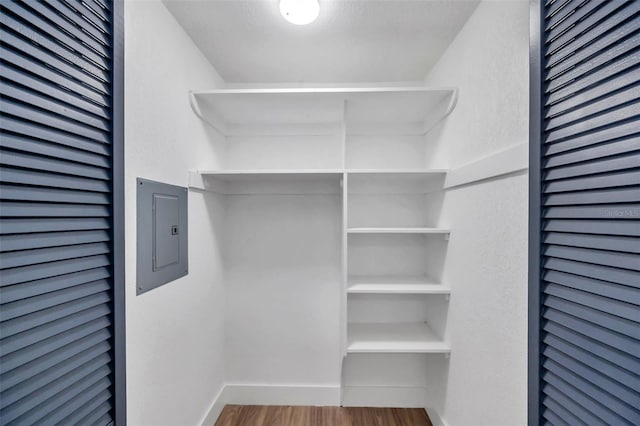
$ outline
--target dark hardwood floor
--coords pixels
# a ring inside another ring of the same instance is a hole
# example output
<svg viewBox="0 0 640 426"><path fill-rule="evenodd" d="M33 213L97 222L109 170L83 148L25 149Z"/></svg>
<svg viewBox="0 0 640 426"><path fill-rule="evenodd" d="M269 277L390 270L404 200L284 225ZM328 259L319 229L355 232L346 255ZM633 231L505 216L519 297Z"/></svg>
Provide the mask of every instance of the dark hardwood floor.
<svg viewBox="0 0 640 426"><path fill-rule="evenodd" d="M381 408L363 407L323 407L301 406L282 406L226 405L214 426L433 426L424 409Z"/></svg>

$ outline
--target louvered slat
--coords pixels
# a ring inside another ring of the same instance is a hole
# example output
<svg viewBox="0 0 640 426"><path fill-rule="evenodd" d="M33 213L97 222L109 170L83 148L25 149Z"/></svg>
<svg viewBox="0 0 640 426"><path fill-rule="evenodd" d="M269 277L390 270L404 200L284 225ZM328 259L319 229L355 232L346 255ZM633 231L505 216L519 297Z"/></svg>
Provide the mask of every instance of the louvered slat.
<svg viewBox="0 0 640 426"><path fill-rule="evenodd" d="M635 376L635 380L637 380L637 371L633 371L634 364L634 360L632 356L609 345L605 344L600 340L593 337L574 330L564 325L552 322L545 323L545 342L548 336L552 336L572 344L595 356L598 356L605 359L609 362Z"/></svg>
<svg viewBox="0 0 640 426"><path fill-rule="evenodd" d="M541 196L539 216L541 220L539 292L540 297L539 382L539 421L550 424L629 425L640 424L640 228L640 1L576 1L548 4L542 10L541 78L540 175Z"/></svg>
<svg viewBox="0 0 640 426"><path fill-rule="evenodd" d="M0 374L5 374L18 367L25 365L30 362L40 358L43 353L48 354L82 339L97 332L102 332L105 338L109 337L108 327L111 323L108 317L104 316L95 320L83 323L78 326L28 346L2 357L2 363L0 363Z"/></svg>
<svg viewBox="0 0 640 426"><path fill-rule="evenodd" d="M636 172L608 173L600 174L596 176L588 177L580 176L576 178L571 178L549 182L543 190L547 194L556 193L589 189L606 188L622 186L640 185L640 170Z"/></svg>
<svg viewBox="0 0 640 426"><path fill-rule="evenodd" d="M57 172L60 174L81 176L87 178L108 180L109 176L109 171L101 167L96 167L72 161L68 161L49 158L44 158L40 155L35 155L31 153L20 152L11 150L1 150L0 164L23 169L46 170L50 172Z"/></svg>
<svg viewBox="0 0 640 426"><path fill-rule="evenodd" d="M640 248L634 238L621 236L606 236L587 234L561 233L550 233L544 237L545 244L601 249L633 253L640 253Z"/></svg>
<svg viewBox="0 0 640 426"><path fill-rule="evenodd" d="M13 151L25 153L35 154L60 160L61 159L71 162L91 165L106 168L110 167L108 156L93 153L63 145L53 144L13 134L4 133L0 132L0 137L3 142L2 146Z"/></svg>
<svg viewBox="0 0 640 426"><path fill-rule="evenodd" d="M557 373L570 379L570 383L584 383L585 390L594 386L597 388L606 389L618 400L604 396L603 400L607 400L616 411L624 412L626 417L637 417L640 413L635 409L640 401L637 393L631 389L608 377L600 373L592 366L586 365L571 357L552 347L547 347L544 354L547 358L555 363L558 368Z"/></svg>
<svg viewBox="0 0 640 426"><path fill-rule="evenodd" d="M52 67L59 73L81 85L88 87L100 94L108 94L108 87L101 81L95 78L93 74L87 73L81 68L68 63L68 62L59 56L37 46L30 40L25 40L7 31L0 30L0 35L4 41L12 47L21 53L15 57L24 57L29 56L29 61L38 62L48 67Z"/></svg>
<svg viewBox="0 0 640 426"><path fill-rule="evenodd" d="M545 387L544 394L547 396L543 398L543 405L551 409L556 413L560 414L565 422L570 425L581 425L608 426L605 422L601 420L592 413L576 402L576 399L583 399L579 396L576 398L570 398L551 384ZM551 377L548 373L544 377Z"/></svg>
<svg viewBox="0 0 640 426"><path fill-rule="evenodd" d="M90 126L106 132L109 131L108 123L103 119L96 117L70 105L56 101L49 97L37 92L34 92L29 88L4 82L0 87L0 94L10 98L15 101L20 101L27 104L32 107L36 107L42 111L64 117L82 124L85 126Z"/></svg>
<svg viewBox="0 0 640 426"><path fill-rule="evenodd" d="M108 20L108 10L106 10L105 5L98 2L94 0L87 0L84 2L91 11L98 16L103 20Z"/></svg>
<svg viewBox="0 0 640 426"><path fill-rule="evenodd" d="M0 287L0 299L7 303L29 298L79 285L109 278L111 276L109 268L97 268L64 275L26 282L19 285L15 285Z"/></svg>
<svg viewBox="0 0 640 426"><path fill-rule="evenodd" d="M108 280L101 280L87 283L69 288L32 297L28 299L5 304L3 316L4 321L25 316L37 312L40 317L42 317L42 311L47 309L57 307L56 311L60 311L59 306L62 304L81 299L99 293L108 292L109 288L109 284Z"/></svg>
<svg viewBox="0 0 640 426"><path fill-rule="evenodd" d="M11 388L11 393L7 392L7 396L2 397L2 406L5 407L14 403L32 393L40 390L74 370L78 365L82 366L87 364L87 369L91 370L96 369L109 364L111 358L109 354L104 352L96 356L91 356L94 354L82 352L81 354L69 359L67 363L60 364L57 369L49 369L43 374L37 375Z"/></svg>
<svg viewBox="0 0 640 426"><path fill-rule="evenodd" d="M640 149L640 137L631 137L633 138L619 140L582 149L578 151L573 151L561 154L552 155L545 159L545 167L549 168L591 160L595 158L603 158L623 154L637 154Z"/></svg>
<svg viewBox="0 0 640 426"><path fill-rule="evenodd" d="M544 261L545 270L551 270L569 273L581 276L584 276L625 285L637 288L640 288L640 273L618 268L613 268L602 265L598 265L587 263L583 263L571 260L556 258L549 258Z"/></svg>
<svg viewBox="0 0 640 426"><path fill-rule="evenodd" d="M28 0L23 3L34 12L55 24L60 30L68 33L84 44L90 47L101 56L107 58L110 56L106 37L96 29L89 25L85 25L80 16L75 16L75 22L70 21L68 17L74 17L74 14L69 9L64 7L60 2L48 2L52 7L43 1L33 0ZM59 10L55 10L54 6L58 6ZM64 15L66 11L68 16Z"/></svg>
<svg viewBox="0 0 640 426"><path fill-rule="evenodd" d="M97 143L77 135L68 133L42 125L18 119L12 116L6 115L0 123L0 128L5 131L49 142L81 149L100 154L108 154L108 145ZM3 102L0 103L4 107Z"/></svg>
<svg viewBox="0 0 640 426"><path fill-rule="evenodd" d="M108 193L110 190L109 183L103 180L89 179L80 177L56 174L31 170L15 169L0 167L0 179L4 182L15 184L28 185L50 188L63 188L101 193Z"/></svg>
<svg viewBox="0 0 640 426"><path fill-rule="evenodd" d="M531 51L530 204L530 305L529 424L558 425L635 425L640 421L639 360L640 246L637 241L640 234L640 86L640 3L631 1L574 0L533 2Z"/></svg>
<svg viewBox="0 0 640 426"><path fill-rule="evenodd" d="M104 230L93 230L89 231L64 232L50 233L38 233L28 234L6 235L0 236L0 251L9 251L24 250L48 247L54 247L109 241L110 237L109 233Z"/></svg>
<svg viewBox="0 0 640 426"><path fill-rule="evenodd" d="M545 272L543 278L545 282L552 283L603 296L613 299L634 304L640 306L640 295L631 287L596 279L550 270Z"/></svg>
<svg viewBox="0 0 640 426"><path fill-rule="evenodd" d="M113 12L110 0L0 0L0 37L0 182L0 425L44 424L114 424L114 362L113 177L113 74L112 70Z"/></svg>
<svg viewBox="0 0 640 426"><path fill-rule="evenodd" d="M584 366L592 368L601 374L625 386L635 392L640 392L640 387L638 381L638 375L619 367L608 360L598 356L549 333L545 338L545 344L582 363L584 369ZM637 398L637 394L630 394L633 398Z"/></svg>
<svg viewBox="0 0 640 426"><path fill-rule="evenodd" d="M640 63L640 55L636 50L623 56L611 62L605 62L605 66L600 67L593 69L587 74L585 74L580 78L549 92L547 100L550 106L577 94L590 89L598 84L606 81L613 76L619 77L620 81L616 82L620 88L633 83L636 74L635 69ZM605 94L610 92L611 88L607 89L599 87L598 90Z"/></svg>
<svg viewBox="0 0 640 426"><path fill-rule="evenodd" d="M35 74L29 73L12 66L6 65L2 76L7 80L28 88L33 91L33 95L43 95L47 97L52 98L57 102L100 117L104 119L109 119L108 109L89 100L66 90L46 80Z"/></svg>
<svg viewBox="0 0 640 426"><path fill-rule="evenodd" d="M581 20L572 28L561 36L551 41L547 40L545 48L548 56L555 55L548 60L548 66L554 65L557 62L579 50L584 46L593 41L601 39L610 30L621 23L630 18L640 11L640 6L636 2L610 1L604 3L591 14Z"/></svg>
<svg viewBox="0 0 640 426"><path fill-rule="evenodd" d="M111 383L108 377L111 371L106 366L94 371L90 366L83 370L77 371L59 386L55 386L50 389L45 388L38 392L38 397L28 401L28 403L19 403L5 409L8 413L7 420L9 421L8 425L31 424L54 424L54 418L64 417L64 413L79 409L96 395L103 395L104 401L109 399L108 390L104 396L104 390L109 388ZM48 395L53 395L48 399L37 404ZM83 377L87 369L91 372Z"/></svg>
<svg viewBox="0 0 640 426"><path fill-rule="evenodd" d="M51 38L75 51L78 55L89 59L103 69L108 69L108 52L98 43L83 37L81 32L68 32L74 28L60 27L53 22L48 18L57 18L46 11L48 10L39 5L37 1L19 2L8 0L2 0L0 5L5 13L13 15L20 21L18 25L10 27L15 31L20 32L24 32L36 30L41 32ZM33 10L32 6L43 12L44 15L39 14L37 10Z"/></svg>
<svg viewBox="0 0 640 426"><path fill-rule="evenodd" d="M629 422L593 397L598 392L590 392L591 394L584 392L587 388L583 382L574 382L575 376L571 375L552 361L548 360L544 363L547 368L547 372L544 377L546 382L553 386L554 392L550 393L551 387L546 387L545 392L549 396L561 394L575 402L582 409L573 411L585 424L592 425L596 424L609 425L623 425L634 426ZM559 377L560 373L564 377Z"/></svg>
<svg viewBox="0 0 640 426"><path fill-rule="evenodd" d="M545 118L549 118L564 113L584 104L590 102L619 90L622 90L637 80L640 73L640 69L636 68L629 70L622 68L622 72L612 75L608 75L607 86L592 85L581 91L577 92L572 91L569 97L565 97L561 100L549 104L545 111ZM626 40L630 43L634 43L634 48L639 39L635 38L632 40ZM549 95L559 98L558 92ZM600 74L607 74L601 68Z"/></svg>
<svg viewBox="0 0 640 426"><path fill-rule="evenodd" d="M2 389L5 390L21 382L51 369L55 369L58 365L75 356L85 351L89 351L93 348L98 351L102 352L110 350L111 346L109 342L111 335L105 330L101 330L97 332L72 342L68 345L62 347L53 351L46 357L38 358L2 374Z"/></svg>
<svg viewBox="0 0 640 426"><path fill-rule="evenodd" d="M640 236L640 228L632 221L598 220L579 220L564 219L560 220L547 220L543 225L542 230L546 232L556 231L559 232L583 232L591 234L625 235L628 236Z"/></svg>
<svg viewBox="0 0 640 426"><path fill-rule="evenodd" d="M29 314L3 323L2 328L6 340L2 354L6 355L31 345L35 341L41 341L53 335L69 330L81 324L108 314L104 305L110 300L108 294L100 294L90 296L74 301L69 301L57 307Z"/></svg>
<svg viewBox="0 0 640 426"><path fill-rule="evenodd" d="M87 85L82 84L78 80L59 71L48 68L47 64L36 60L26 52L21 52L0 46L0 58L25 73L34 73L40 77L50 82L61 86L80 95L85 97L101 106L108 106L108 101L107 96L94 90ZM81 76L77 75L78 79Z"/></svg>
<svg viewBox="0 0 640 426"><path fill-rule="evenodd" d="M108 229L110 226L106 218L75 218L71 219L65 218L51 218L47 219L33 218L26 219L24 218L13 218L11 219L0 219L0 234L7 234L11 235L23 233L38 232L48 232L69 231L99 229Z"/></svg>
<svg viewBox="0 0 640 426"><path fill-rule="evenodd" d="M572 0L567 6L562 9L563 13L558 13L546 21L547 38L551 41L567 31L578 22L600 5L606 0L591 1L581 0Z"/></svg>
<svg viewBox="0 0 640 426"><path fill-rule="evenodd" d="M32 265L4 270L0 282L0 286L11 285L58 275L70 274L76 272L110 265L110 257L105 255L99 255L54 262L48 264Z"/></svg>
<svg viewBox="0 0 640 426"><path fill-rule="evenodd" d="M16 33L34 43L54 54L75 65L85 71L105 82L109 81L108 75L105 70L89 60L84 58L80 55L77 55L74 51L63 44L61 44L51 37L38 31L30 31L24 30L23 23L19 21L19 18L14 18L11 13L6 13L3 17L3 23L9 28Z"/></svg>

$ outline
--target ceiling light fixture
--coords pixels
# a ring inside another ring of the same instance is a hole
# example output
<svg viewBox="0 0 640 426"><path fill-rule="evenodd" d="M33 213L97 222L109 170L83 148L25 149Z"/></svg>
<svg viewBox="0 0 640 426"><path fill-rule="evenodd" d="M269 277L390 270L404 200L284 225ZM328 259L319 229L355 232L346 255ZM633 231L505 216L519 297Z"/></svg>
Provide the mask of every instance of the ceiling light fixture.
<svg viewBox="0 0 640 426"><path fill-rule="evenodd" d="M318 0L280 0L279 8L282 15L286 20L296 25L306 25L314 21L318 17L320 8Z"/></svg>

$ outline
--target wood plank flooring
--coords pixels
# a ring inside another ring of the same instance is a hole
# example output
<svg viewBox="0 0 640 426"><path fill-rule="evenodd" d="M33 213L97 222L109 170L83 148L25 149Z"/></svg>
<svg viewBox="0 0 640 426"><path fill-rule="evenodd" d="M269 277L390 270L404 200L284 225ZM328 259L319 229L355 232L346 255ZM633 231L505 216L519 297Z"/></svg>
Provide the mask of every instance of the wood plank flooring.
<svg viewBox="0 0 640 426"><path fill-rule="evenodd" d="M424 409L411 408L407 409L397 408L347 407L280 406L233 405L226 405L214 426L433 426Z"/></svg>

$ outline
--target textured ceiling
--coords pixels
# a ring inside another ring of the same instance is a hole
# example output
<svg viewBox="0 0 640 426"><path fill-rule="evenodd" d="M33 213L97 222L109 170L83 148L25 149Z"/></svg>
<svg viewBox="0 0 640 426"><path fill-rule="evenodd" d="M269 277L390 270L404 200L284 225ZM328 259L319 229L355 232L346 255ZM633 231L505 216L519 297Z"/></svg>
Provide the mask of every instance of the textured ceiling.
<svg viewBox="0 0 640 426"><path fill-rule="evenodd" d="M234 83L310 83L393 81L421 81L464 24L475 8L479 1L452 0L444 1L427 0L395 1L320 1L321 9L319 18L313 23L306 26L291 25L279 15L278 0L247 1L235 0L165 0L167 7L226 81Z"/></svg>

